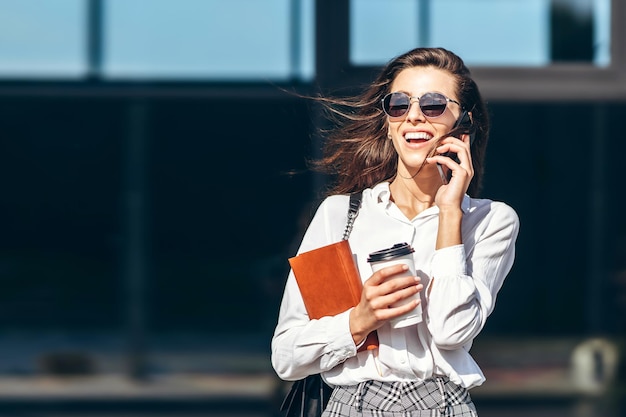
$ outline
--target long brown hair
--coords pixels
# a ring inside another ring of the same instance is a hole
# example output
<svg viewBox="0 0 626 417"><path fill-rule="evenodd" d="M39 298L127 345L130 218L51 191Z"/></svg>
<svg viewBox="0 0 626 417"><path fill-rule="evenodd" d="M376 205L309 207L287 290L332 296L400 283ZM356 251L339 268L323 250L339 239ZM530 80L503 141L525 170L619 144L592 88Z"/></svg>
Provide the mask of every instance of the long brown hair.
<svg viewBox="0 0 626 417"><path fill-rule="evenodd" d="M347 98L318 98L326 110L327 115L333 123L333 128L322 133L325 138L322 157L310 162L313 169L333 176L333 181L328 190L328 194L340 194L363 190L384 181L392 181L396 174L398 156L391 141L387 139L387 119L380 105L382 97L390 92L390 87L397 75L405 69L415 67L432 67L446 71L457 80L457 94L463 108L471 112L475 131L475 137L471 149L472 158L475 174L469 186L468 195L477 196L480 191L484 169L484 159L489 130L489 120L485 105L478 89L462 59L455 54L443 48L416 48L393 59L384 67L374 82L359 95Z"/></svg>

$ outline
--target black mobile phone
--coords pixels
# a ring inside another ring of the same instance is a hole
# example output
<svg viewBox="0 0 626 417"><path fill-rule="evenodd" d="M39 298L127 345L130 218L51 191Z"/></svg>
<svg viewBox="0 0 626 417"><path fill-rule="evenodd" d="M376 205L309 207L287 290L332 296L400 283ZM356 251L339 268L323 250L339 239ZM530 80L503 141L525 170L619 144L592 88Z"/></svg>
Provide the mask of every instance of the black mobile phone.
<svg viewBox="0 0 626 417"><path fill-rule="evenodd" d="M470 147L473 141L472 122L470 116L468 112L464 110L461 114L448 134L448 136L452 136L460 139L462 134L470 134ZM460 163L455 153L447 152L441 155L452 158L455 162Z"/></svg>
<svg viewBox="0 0 626 417"><path fill-rule="evenodd" d="M468 112L464 110L461 114L448 134L448 136L452 136L460 139L462 134L469 134L470 138L470 148L474 139L473 123ZM442 164L436 163L443 182L446 184L451 180L451 170L444 174ZM451 157L456 163L460 163L456 153L450 152L442 153L442 156Z"/></svg>

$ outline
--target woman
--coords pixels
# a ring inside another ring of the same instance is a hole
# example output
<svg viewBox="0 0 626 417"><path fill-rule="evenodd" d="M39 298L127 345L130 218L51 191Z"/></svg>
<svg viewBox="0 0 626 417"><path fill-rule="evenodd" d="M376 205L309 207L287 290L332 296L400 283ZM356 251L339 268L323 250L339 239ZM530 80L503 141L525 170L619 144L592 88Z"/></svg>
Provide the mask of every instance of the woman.
<svg viewBox="0 0 626 417"><path fill-rule="evenodd" d="M362 300L355 307L333 317L309 320L292 272L288 278L272 343L272 365L283 380L296 380L318 372L335 389L323 416L391 415L394 411L414 416L433 415L431 410L452 416L476 416L476 412L467 390L485 381L481 371L468 352L494 307L496 296L512 266L519 223L515 210L501 202L475 198L480 188L489 128L488 115L477 87L461 58L442 48L416 48L390 61L365 93L352 100L324 100L341 123L328 136L324 156L316 165L336 175L336 184L316 212L298 250L304 252L339 241L345 226L349 193L362 191L362 204L349 239L363 282ZM373 273L367 261L368 254L401 242L411 243L417 276L401 277L407 268L398 264ZM423 321L407 327L393 328L389 322L417 307L422 309ZM380 344L375 351L356 351L371 331L377 331ZM463 118L465 133L451 136L454 125ZM417 295L418 300L398 306L397 302ZM443 154L456 154L456 160Z"/></svg>

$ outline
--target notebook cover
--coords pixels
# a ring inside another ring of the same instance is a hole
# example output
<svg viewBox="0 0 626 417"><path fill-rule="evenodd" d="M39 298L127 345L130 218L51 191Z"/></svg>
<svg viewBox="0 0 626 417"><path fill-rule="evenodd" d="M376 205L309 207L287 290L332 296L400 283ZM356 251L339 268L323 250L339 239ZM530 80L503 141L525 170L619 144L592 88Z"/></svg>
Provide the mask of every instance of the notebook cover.
<svg viewBox="0 0 626 417"><path fill-rule="evenodd" d="M358 270L353 257L351 249L347 240L342 241L300 254L288 259L293 271L303 299L308 314L311 319L318 319L325 316L331 316L341 313L358 304L361 298L362 284ZM363 348L358 350L376 348L378 343L376 331L369 335Z"/></svg>

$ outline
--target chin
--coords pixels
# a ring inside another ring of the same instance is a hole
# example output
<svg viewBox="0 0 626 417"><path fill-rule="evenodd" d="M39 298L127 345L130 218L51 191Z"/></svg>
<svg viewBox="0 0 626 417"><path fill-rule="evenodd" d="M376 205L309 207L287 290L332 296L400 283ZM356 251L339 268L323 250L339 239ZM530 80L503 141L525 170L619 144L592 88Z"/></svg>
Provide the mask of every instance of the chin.
<svg viewBox="0 0 626 417"><path fill-rule="evenodd" d="M413 172L417 169L422 168L420 167L424 166L423 170L424 169L429 165L425 162L425 157L415 157L407 158L403 159L402 163L406 169L407 169Z"/></svg>

